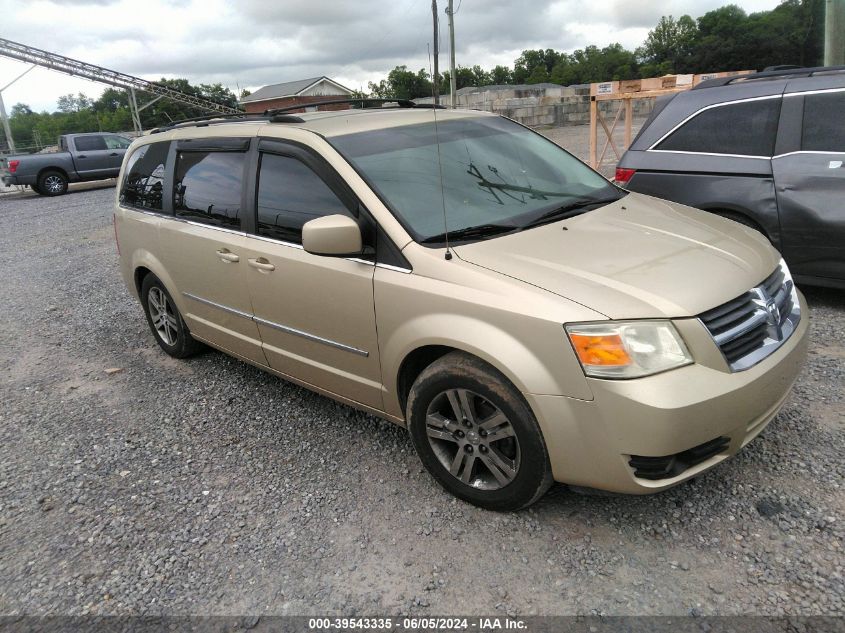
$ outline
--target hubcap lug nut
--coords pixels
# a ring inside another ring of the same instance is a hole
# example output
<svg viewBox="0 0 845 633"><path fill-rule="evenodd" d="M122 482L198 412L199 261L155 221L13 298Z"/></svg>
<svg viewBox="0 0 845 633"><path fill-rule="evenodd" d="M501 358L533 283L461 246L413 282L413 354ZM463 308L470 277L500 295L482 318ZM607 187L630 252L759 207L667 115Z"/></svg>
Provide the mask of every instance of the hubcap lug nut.
<svg viewBox="0 0 845 633"><path fill-rule="evenodd" d="M473 446L471 445L466 445L464 450L468 453L472 453L473 451Z"/></svg>
<svg viewBox="0 0 845 633"><path fill-rule="evenodd" d="M482 453L487 453L487 447L483 445L482 444L479 448L479 451Z"/></svg>
<svg viewBox="0 0 845 633"><path fill-rule="evenodd" d="M479 433L480 437L486 437L487 435L487 431L483 429L480 429L478 433Z"/></svg>
<svg viewBox="0 0 845 633"><path fill-rule="evenodd" d="M465 434L464 433L463 431L459 430L457 431L456 432L456 436L459 438L463 438Z"/></svg>

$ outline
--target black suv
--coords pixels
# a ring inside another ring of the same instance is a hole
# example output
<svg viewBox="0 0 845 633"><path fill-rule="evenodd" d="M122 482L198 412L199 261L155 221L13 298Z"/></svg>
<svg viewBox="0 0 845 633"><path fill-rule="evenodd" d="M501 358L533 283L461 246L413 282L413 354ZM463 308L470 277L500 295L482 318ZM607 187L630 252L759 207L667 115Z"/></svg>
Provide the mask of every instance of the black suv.
<svg viewBox="0 0 845 633"><path fill-rule="evenodd" d="M691 90L659 98L652 113L617 167L616 182L631 190L678 202L724 216L763 232L783 254L797 280L812 284L845 287L845 66L783 70L705 81Z"/></svg>

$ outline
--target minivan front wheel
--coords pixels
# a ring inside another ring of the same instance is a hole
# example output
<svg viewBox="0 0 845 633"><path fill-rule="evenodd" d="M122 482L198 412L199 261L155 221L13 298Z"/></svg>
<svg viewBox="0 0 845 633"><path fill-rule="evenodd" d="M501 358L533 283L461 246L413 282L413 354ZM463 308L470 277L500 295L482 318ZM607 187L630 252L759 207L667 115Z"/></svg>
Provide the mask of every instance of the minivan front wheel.
<svg viewBox="0 0 845 633"><path fill-rule="evenodd" d="M151 273L144 278L141 289L141 300L149 326L159 346L168 354L176 358L185 358L195 354L203 349L203 345L192 337L175 303L167 290L158 278Z"/></svg>
<svg viewBox="0 0 845 633"><path fill-rule="evenodd" d="M484 508L501 511L516 510L530 505L542 496L553 482L548 454L536 419L516 388L495 368L475 357L455 351L442 357L423 371L411 387L407 407L407 418L412 441L421 460L431 474L445 489L462 499Z"/></svg>

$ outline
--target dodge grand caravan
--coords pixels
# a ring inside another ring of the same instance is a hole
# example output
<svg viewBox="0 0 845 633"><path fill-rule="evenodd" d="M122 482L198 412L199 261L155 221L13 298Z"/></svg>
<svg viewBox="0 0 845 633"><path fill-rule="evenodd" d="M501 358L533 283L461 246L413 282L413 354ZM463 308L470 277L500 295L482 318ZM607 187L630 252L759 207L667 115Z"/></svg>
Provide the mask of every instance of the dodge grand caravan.
<svg viewBox="0 0 845 633"><path fill-rule="evenodd" d="M551 141L505 118L479 112L401 106L221 119L178 124L133 142L124 164L114 214L123 278L142 305L155 340L171 357L186 357L208 345L310 389L407 427L422 462L438 482L461 499L496 510L519 509L537 500L553 482L634 494L657 492L696 476L736 453L764 429L783 404L804 360L808 322L804 301L779 254L760 233L708 213L617 188Z"/></svg>

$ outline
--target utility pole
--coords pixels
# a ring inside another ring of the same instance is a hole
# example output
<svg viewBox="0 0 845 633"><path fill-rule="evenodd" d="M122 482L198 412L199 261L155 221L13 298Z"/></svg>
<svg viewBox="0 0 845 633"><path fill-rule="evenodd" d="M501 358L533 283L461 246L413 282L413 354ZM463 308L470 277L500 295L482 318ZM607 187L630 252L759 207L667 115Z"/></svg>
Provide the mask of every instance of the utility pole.
<svg viewBox="0 0 845 633"><path fill-rule="evenodd" d="M16 151L5 107L2 96L2 92L0 92L0 119L2 119L2 125L3 127L7 145L10 153L14 154Z"/></svg>
<svg viewBox="0 0 845 633"><path fill-rule="evenodd" d="M454 109L456 106L456 83L455 60L455 45L454 22L454 17L453 0L448 0L448 7L446 11L449 18L448 22L450 37L450 107Z"/></svg>
<svg viewBox="0 0 845 633"><path fill-rule="evenodd" d="M825 33L824 62L825 66L845 65L845 0L826 0Z"/></svg>
<svg viewBox="0 0 845 633"><path fill-rule="evenodd" d="M435 106L440 104L440 96L439 57L439 28L438 19L437 0L432 0L433 34L433 75L432 79L433 83L433 97Z"/></svg>

